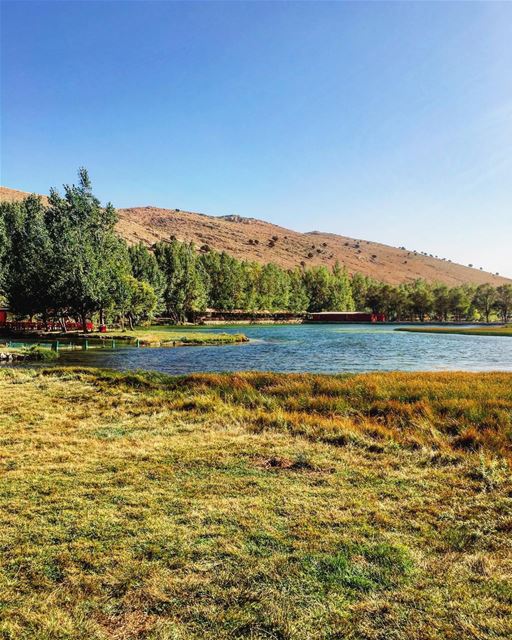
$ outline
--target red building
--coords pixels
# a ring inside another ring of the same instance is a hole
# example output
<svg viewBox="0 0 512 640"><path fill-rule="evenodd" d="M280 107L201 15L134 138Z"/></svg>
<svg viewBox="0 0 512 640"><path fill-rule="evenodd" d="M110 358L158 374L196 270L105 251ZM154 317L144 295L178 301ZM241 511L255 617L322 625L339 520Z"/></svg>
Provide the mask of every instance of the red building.
<svg viewBox="0 0 512 640"><path fill-rule="evenodd" d="M310 322L338 323L367 323L386 322L385 314L376 314L368 312L319 312L317 313L311 313L307 315L307 321Z"/></svg>
<svg viewBox="0 0 512 640"><path fill-rule="evenodd" d="M0 327L5 326L6 326L7 322L7 315L8 309L6 308L0 308Z"/></svg>

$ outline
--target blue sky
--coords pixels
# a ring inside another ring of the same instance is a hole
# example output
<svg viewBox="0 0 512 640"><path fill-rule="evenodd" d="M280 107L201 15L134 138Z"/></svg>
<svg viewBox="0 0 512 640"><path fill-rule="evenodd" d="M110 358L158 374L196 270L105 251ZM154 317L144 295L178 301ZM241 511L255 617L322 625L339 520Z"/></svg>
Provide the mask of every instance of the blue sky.
<svg viewBox="0 0 512 640"><path fill-rule="evenodd" d="M78 165L88 167L98 196L119 206L155 205L222 214L234 213L262 218L297 230L320 229L424 251L512 276L512 3L258 2L2 2L1 87L2 96L1 184L38 193L74 180Z"/></svg>

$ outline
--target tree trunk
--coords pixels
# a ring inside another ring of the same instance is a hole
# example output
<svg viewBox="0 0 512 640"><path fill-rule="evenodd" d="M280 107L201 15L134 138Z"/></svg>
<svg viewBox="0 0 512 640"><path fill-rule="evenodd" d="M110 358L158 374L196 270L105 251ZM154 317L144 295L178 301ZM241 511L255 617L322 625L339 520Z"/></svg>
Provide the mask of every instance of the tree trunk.
<svg viewBox="0 0 512 640"><path fill-rule="evenodd" d="M87 320L85 312L84 311L81 315L82 327L84 333L88 333L87 322Z"/></svg>
<svg viewBox="0 0 512 640"><path fill-rule="evenodd" d="M132 314L128 314L128 317L129 327L132 332L134 330Z"/></svg>

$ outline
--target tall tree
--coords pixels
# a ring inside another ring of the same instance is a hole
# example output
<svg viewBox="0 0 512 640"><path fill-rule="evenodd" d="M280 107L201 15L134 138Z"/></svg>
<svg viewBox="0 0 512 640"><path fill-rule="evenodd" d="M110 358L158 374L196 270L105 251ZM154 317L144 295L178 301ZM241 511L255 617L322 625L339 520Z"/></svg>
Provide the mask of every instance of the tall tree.
<svg viewBox="0 0 512 640"><path fill-rule="evenodd" d="M425 320L426 316L430 314L433 308L434 300L432 290L429 284L423 280L416 280L411 286L410 291L411 311L417 316L422 323Z"/></svg>
<svg viewBox="0 0 512 640"><path fill-rule="evenodd" d="M2 204L2 217L5 230L9 237L9 253L5 265L4 290L10 306L13 312L20 315L27 315L31 317L36 314L42 314L45 318L52 303L49 289L48 266L52 256L52 246L46 229L44 215L44 207L40 198L36 196L28 196L24 201L17 203Z"/></svg>
<svg viewBox="0 0 512 640"><path fill-rule="evenodd" d="M495 308L499 311L501 318L504 323L508 322L509 318L512 314L512 284L504 284L497 287L496 291L496 295Z"/></svg>
<svg viewBox="0 0 512 640"><path fill-rule="evenodd" d="M354 301L352 295L351 284L349 276L346 268L342 268L337 260L332 270L332 274L330 286L330 298L328 304L330 310L349 311L353 311L355 307Z"/></svg>
<svg viewBox="0 0 512 640"><path fill-rule="evenodd" d="M92 193L91 185L87 171L82 168L79 172L79 185L64 185L64 198L53 189L50 194L49 206L46 212L46 223L53 249L52 253L50 287L55 304L63 311L68 311L79 316L83 326L83 330L87 332L87 320L108 301L113 278L118 275L115 260L107 258L120 249L120 241L115 233L116 211L110 203L103 209L99 201Z"/></svg>
<svg viewBox="0 0 512 640"><path fill-rule="evenodd" d="M165 279L163 274L159 267L158 262L154 254L142 243L131 245L128 249L132 274L137 280L146 282L152 287L156 294L159 300L162 296L165 286Z"/></svg>
<svg viewBox="0 0 512 640"><path fill-rule="evenodd" d="M303 274L298 267L289 271L289 285L288 308L289 311L297 313L303 312L307 310L310 304L310 300L308 294L304 281Z"/></svg>
<svg viewBox="0 0 512 640"><path fill-rule="evenodd" d="M486 322L488 323L497 299L497 293L495 288L488 284L482 284L477 287L473 301L475 307L484 317Z"/></svg>

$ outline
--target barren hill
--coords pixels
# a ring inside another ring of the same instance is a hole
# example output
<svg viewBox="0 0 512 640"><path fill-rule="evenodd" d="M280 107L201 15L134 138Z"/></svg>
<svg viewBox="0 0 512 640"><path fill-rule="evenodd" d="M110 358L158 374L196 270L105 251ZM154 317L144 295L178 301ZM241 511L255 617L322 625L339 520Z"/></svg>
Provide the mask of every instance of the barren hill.
<svg viewBox="0 0 512 640"><path fill-rule="evenodd" d="M396 284L422 278L432 282L443 282L451 286L463 283L489 283L496 285L512 280L477 269L453 263L449 260L414 252L412 249L398 248L370 241L321 232L300 233L257 219L238 216L210 216L205 214L146 206L118 210L120 220L118 224L119 233L130 243L141 241L149 246L160 240L169 240L173 235L179 240L194 242L199 250L223 250L238 258L253 260L262 263L273 262L284 267L292 267L296 265L333 265L337 260L352 273L357 271L392 284ZM25 192L0 187L0 200L19 200L26 196Z"/></svg>

